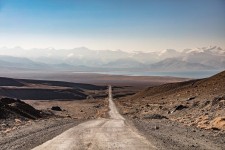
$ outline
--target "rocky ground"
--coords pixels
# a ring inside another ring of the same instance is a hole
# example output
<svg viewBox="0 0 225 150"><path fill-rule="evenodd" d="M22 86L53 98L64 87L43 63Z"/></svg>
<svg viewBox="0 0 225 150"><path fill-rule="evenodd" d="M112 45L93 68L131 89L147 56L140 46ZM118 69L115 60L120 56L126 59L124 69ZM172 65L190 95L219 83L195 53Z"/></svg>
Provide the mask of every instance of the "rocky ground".
<svg viewBox="0 0 225 150"><path fill-rule="evenodd" d="M119 108L121 114L130 120L149 140L154 141L159 149L216 149L220 150L224 149L225 145L225 85L224 87L225 79L225 72L221 73L209 78L176 83L167 84L148 88L136 94L122 98L117 98L115 102Z"/></svg>
<svg viewBox="0 0 225 150"><path fill-rule="evenodd" d="M5 116L1 116L0 121L0 150L28 150L41 144L49 140L65 131L70 128L79 124L83 122L101 117L107 117L108 107L108 102L104 99L94 100L72 101L31 101L33 100L23 102L19 100L10 99L12 103L8 104L10 109L7 110L8 114L4 112ZM17 106L13 103L20 103L25 104L20 108L20 113L11 108L11 106ZM33 116L35 112L41 115L34 118L30 118L29 116ZM32 111L26 111L25 107L26 108L32 108ZM5 110L5 106L1 106L0 110ZM61 108L52 110L53 106L55 108ZM29 114L28 118L24 113Z"/></svg>
<svg viewBox="0 0 225 150"><path fill-rule="evenodd" d="M139 86L127 86L121 85L113 87L113 96L116 104L121 114L136 128L159 149L209 149L222 150L225 145L225 85L225 71L219 74L210 78L153 86L141 91ZM108 118L108 106L107 95L104 88L99 90L95 89L89 89L89 84L87 90L77 89L85 95L82 100L75 100L61 99L47 100L43 99L39 100L25 100L23 101L15 99L12 100L0 101L0 149L30 149L52 138L70 128L84 121L100 118ZM58 89L61 95L61 88L73 86L68 83L54 82L38 81L38 89ZM2 85L1 92L5 93L6 89L15 89L14 81L12 84L10 78L10 86ZM37 83L34 81L25 80L32 89L37 88ZM14 93L6 92L6 94L15 94ZM19 79L21 85L16 86L24 86ZM1 115L6 113L6 117ZM68 94L65 90L63 93Z"/></svg>
<svg viewBox="0 0 225 150"><path fill-rule="evenodd" d="M93 119L101 117L103 118L107 117L108 107L108 103L107 99L96 99L94 100L70 101L46 101L40 100L42 101L32 100L26 100L25 102L29 104L35 108L39 110L46 111L50 111L54 113L55 115L63 117L67 117L75 119ZM50 110L55 106L59 106L62 111L54 111Z"/></svg>
<svg viewBox="0 0 225 150"><path fill-rule="evenodd" d="M148 88L134 95L119 99L117 103L121 108L122 114L139 118L147 118L152 115L159 115L167 117L171 120L180 122L188 126L195 126L204 129L225 130L225 85L224 87L225 79L225 72L221 73L209 78L176 83L166 84L158 86Z"/></svg>
<svg viewBox="0 0 225 150"><path fill-rule="evenodd" d="M60 134L66 130L82 122L81 120L77 120L66 118L52 118L48 119L41 119L24 122L20 124L15 125L13 128L2 131L0 135L0 149L3 150L29 150L47 141Z"/></svg>
<svg viewBox="0 0 225 150"><path fill-rule="evenodd" d="M223 150L225 145L225 133L217 130L207 130L201 129L191 126L184 126L182 123L171 121L167 119L151 119L147 120L139 119L128 118L128 119L132 125L138 129L140 133L144 135L148 140L160 150L169 150L167 149L176 150L181 150L179 149L188 150Z"/></svg>

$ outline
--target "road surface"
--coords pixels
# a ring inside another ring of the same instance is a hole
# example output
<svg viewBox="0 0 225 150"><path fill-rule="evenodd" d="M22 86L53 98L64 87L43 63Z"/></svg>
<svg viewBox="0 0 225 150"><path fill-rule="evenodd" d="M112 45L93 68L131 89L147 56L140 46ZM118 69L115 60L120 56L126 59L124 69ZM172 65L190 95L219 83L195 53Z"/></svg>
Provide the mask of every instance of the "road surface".
<svg viewBox="0 0 225 150"><path fill-rule="evenodd" d="M156 149L147 139L139 134L136 129L135 129L126 123L124 118L120 115L112 99L112 89L109 85L109 106L110 110L109 112L110 118L108 119L102 118L86 122L72 128L59 135L52 139L33 149L34 150L147 150Z"/></svg>

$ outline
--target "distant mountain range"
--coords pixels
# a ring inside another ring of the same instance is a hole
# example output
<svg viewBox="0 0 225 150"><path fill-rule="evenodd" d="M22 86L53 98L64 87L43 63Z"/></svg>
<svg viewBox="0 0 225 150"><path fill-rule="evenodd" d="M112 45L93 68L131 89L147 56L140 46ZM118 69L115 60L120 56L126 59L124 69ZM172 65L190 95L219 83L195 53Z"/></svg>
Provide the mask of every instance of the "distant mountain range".
<svg viewBox="0 0 225 150"><path fill-rule="evenodd" d="M120 50L115 51L109 50L91 50L84 47L72 49L56 49L52 48L40 49L29 49L29 50L18 47L14 48L0 48L0 69L13 69L46 70L54 70L77 71L144 71L177 71L210 70L220 70L225 69L225 49L215 46L211 46L209 47L198 48L192 49L186 49L182 51L178 51L173 49L167 49L162 51L142 52L133 52L131 53Z"/></svg>

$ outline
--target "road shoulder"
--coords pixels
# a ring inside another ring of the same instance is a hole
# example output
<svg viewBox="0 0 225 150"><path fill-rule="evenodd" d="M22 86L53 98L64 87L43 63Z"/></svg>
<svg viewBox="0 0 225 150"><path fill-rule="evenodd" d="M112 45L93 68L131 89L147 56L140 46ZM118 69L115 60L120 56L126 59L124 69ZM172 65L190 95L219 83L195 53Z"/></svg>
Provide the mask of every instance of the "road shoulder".
<svg viewBox="0 0 225 150"><path fill-rule="evenodd" d="M11 131L10 133L4 134L2 133L0 136L0 149L3 150L9 150L7 149L14 150L28 150L33 148L51 139L67 130L72 127L77 125L82 122L84 122L84 120L78 120L66 118L53 118L49 119L46 119L31 121L20 127L16 130Z"/></svg>

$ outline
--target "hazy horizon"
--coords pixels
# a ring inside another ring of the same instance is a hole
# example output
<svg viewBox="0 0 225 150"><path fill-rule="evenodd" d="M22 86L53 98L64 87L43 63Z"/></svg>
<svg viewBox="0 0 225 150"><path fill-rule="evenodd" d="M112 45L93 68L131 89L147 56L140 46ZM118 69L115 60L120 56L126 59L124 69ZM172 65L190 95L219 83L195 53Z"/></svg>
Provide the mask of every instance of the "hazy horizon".
<svg viewBox="0 0 225 150"><path fill-rule="evenodd" d="M140 53L144 52L142 53L158 52L168 50L175 50L179 52L184 51L182 50L192 49L196 49L194 50L205 48L217 47L223 49L225 49L225 47L223 47L219 45L205 45L197 47L187 47L182 49L178 49L171 47L163 49L157 49L159 50L155 49L141 50L125 50L120 48L118 49L93 49L89 47L85 46L73 47L69 48L61 47L63 48L49 47L32 47L30 48L17 45L18 46L0 46L0 49L16 49L29 50L27 51L31 50L40 49L44 50L42 49L55 50L65 50L82 49L87 49L93 51L108 51L106 50L115 51L120 51L129 53L142 52Z"/></svg>

